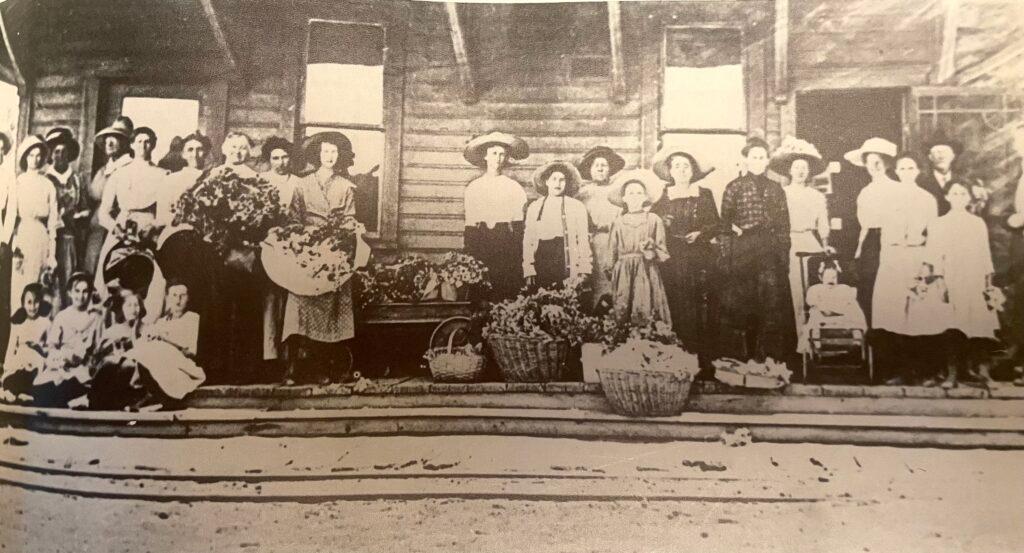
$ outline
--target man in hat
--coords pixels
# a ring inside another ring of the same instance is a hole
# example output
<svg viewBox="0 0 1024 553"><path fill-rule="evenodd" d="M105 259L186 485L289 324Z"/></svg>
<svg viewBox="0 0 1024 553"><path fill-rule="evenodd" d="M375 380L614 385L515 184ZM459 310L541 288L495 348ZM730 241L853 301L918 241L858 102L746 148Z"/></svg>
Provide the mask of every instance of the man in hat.
<svg viewBox="0 0 1024 553"><path fill-rule="evenodd" d="M761 138L751 138L742 150L747 172L728 184L723 195L721 214L723 227L732 229L734 236L730 240L724 286L722 294L722 355L740 359L753 358L762 362L767 356L781 362L786 360L795 347L793 308L789 289L788 270L790 243L790 222L785 193L780 185L766 176L769 160L769 145Z"/></svg>
<svg viewBox="0 0 1024 553"><path fill-rule="evenodd" d="M85 247L78 253L81 255L79 269L95 274L103 246L106 240L107 230L100 222L99 209L107 183L117 171L131 162L132 158L129 154L129 145L134 128L132 120L125 116L120 116L113 123L96 134L95 145L97 153L95 159L102 164L96 169L88 186L87 206L91 211L88 234Z"/></svg>
<svg viewBox="0 0 1024 553"><path fill-rule="evenodd" d="M939 216L945 215L951 207L945 197L945 190L948 184L955 182L969 184L972 188L972 194L980 205L984 205L988 198L988 191L984 188L958 171L954 170L954 164L963 151L962 142L940 135L925 145L925 150L929 163L929 167L922 175L919 185L935 197L939 207Z"/></svg>
<svg viewBox="0 0 1024 553"><path fill-rule="evenodd" d="M78 158L80 151L79 144L75 141L71 130L63 127L57 127L45 133L45 140L50 150L50 164L45 175L54 183L57 194L59 213L62 220L62 228L58 229L57 242L57 274L60 285L59 289L63 291L72 273L78 269L80 254L85 249L88 236L88 217L90 213L87 201L87 193L72 168L70 163ZM63 300L61 306L67 303Z"/></svg>

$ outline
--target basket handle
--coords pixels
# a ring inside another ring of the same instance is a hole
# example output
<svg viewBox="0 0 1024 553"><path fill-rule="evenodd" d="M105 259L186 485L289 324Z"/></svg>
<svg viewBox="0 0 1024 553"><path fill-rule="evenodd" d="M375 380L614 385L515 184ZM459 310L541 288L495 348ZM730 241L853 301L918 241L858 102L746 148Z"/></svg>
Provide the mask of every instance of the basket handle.
<svg viewBox="0 0 1024 553"><path fill-rule="evenodd" d="M448 339L447 348L447 353L452 353L455 336L459 329L456 328L453 332L451 332Z"/></svg>

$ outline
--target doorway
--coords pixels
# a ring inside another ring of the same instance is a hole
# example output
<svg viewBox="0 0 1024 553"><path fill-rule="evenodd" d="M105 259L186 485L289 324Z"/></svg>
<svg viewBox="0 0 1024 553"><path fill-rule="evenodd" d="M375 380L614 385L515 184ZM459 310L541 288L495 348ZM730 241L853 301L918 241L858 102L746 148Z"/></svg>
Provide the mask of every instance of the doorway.
<svg viewBox="0 0 1024 553"><path fill-rule="evenodd" d="M844 154L861 146L867 138L880 137L891 141L899 146L903 145L903 130L905 89L857 89L847 90L812 91L799 93L796 98L796 126L797 136L814 144L826 161L841 162L841 171L833 176L833 192L828 197L829 216L834 220L830 241L847 267L855 252L859 230L856 209L856 200L860 190L868 183L868 177L862 168L854 166L843 159Z"/></svg>

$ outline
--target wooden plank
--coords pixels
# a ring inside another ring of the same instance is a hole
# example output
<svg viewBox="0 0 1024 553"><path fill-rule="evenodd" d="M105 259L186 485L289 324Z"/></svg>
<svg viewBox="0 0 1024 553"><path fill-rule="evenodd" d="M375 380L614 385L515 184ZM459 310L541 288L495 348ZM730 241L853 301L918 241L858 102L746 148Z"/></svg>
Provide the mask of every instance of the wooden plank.
<svg viewBox="0 0 1024 553"><path fill-rule="evenodd" d="M412 116L406 118L406 131L419 133L454 134L464 135L477 133L484 129L497 128L522 136L541 134L548 136L575 136L616 135L637 136L640 131L640 121L635 117L610 117L603 119L509 119L475 118L438 115L434 117Z"/></svg>
<svg viewBox="0 0 1024 553"><path fill-rule="evenodd" d="M60 73L58 74L51 74L38 77L35 82L35 86L36 90L56 89L79 90L82 78L78 74L66 73Z"/></svg>
<svg viewBox="0 0 1024 553"><path fill-rule="evenodd" d="M580 155L588 150L596 144L603 144L619 152L639 152L639 139L635 136L605 136L595 135L587 137L553 137L539 136L525 137L532 153L553 153L575 155ZM403 147L438 151L453 150L460 152L467 141L471 138L470 134L462 136L452 135L437 135L413 133L407 132L404 136Z"/></svg>
<svg viewBox="0 0 1024 553"><path fill-rule="evenodd" d="M24 89L19 92L19 109L16 141L20 144L23 139L30 133L33 115L33 103L32 98L33 90L30 82Z"/></svg>
<svg viewBox="0 0 1024 553"><path fill-rule="evenodd" d="M446 235L442 236L436 235L428 235L421 233L399 233L399 244L403 250L461 250L464 246L461 232L458 236L452 235Z"/></svg>
<svg viewBox="0 0 1024 553"><path fill-rule="evenodd" d="M238 69L238 65L234 54L221 25L219 16L211 0L199 0L218 46L229 68L230 72L235 73Z"/></svg>
<svg viewBox="0 0 1024 553"><path fill-rule="evenodd" d="M97 129L97 120L99 112L100 79L94 76L88 76L83 81L81 93L81 110L79 130L79 139L82 146L78 168L82 178L88 179L91 175L94 148L92 147Z"/></svg>
<svg viewBox="0 0 1024 553"><path fill-rule="evenodd" d="M36 103L34 107L33 119L33 123L43 123L54 124L58 122L63 122L74 121L76 125L79 120L81 107L77 106L54 108L50 108L41 106Z"/></svg>
<svg viewBox="0 0 1024 553"><path fill-rule="evenodd" d="M744 45L743 51L745 79L745 85L747 89L747 102L748 132L767 131L766 113L768 80L768 51L768 39L758 39Z"/></svg>
<svg viewBox="0 0 1024 553"><path fill-rule="evenodd" d="M229 99L229 107L233 109L236 108L251 108L277 110L280 108L281 94L277 93L266 93L238 91L232 89L232 93Z"/></svg>
<svg viewBox="0 0 1024 553"><path fill-rule="evenodd" d="M626 101L626 90L623 47L622 21L620 4L618 0L608 0L607 4L611 59L611 77L612 81L611 92L613 100L617 103L622 103Z"/></svg>
<svg viewBox="0 0 1024 553"><path fill-rule="evenodd" d="M462 217L464 214L464 207L462 197L457 198L445 199L438 201L428 201L403 199L400 204L400 214L403 218L407 216L418 215L445 215Z"/></svg>
<svg viewBox="0 0 1024 553"><path fill-rule="evenodd" d="M851 88L882 88L916 86L927 84L932 64L895 64L870 67L863 66L822 69L793 68L793 77L794 89L803 90L831 90Z"/></svg>
<svg viewBox="0 0 1024 553"><path fill-rule="evenodd" d="M81 88L41 89L37 87L34 96L38 104L45 105L56 105L71 106L78 105L81 100Z"/></svg>
<svg viewBox="0 0 1024 553"><path fill-rule="evenodd" d="M480 103L468 106L452 102L411 102L407 109L407 115L413 117L441 115L471 117L484 117L504 119L596 119L615 116L620 117L639 116L639 101L632 100L620 106L590 102L569 102L553 104L541 104L502 102Z"/></svg>
<svg viewBox="0 0 1024 553"><path fill-rule="evenodd" d="M404 21L389 28L385 38L387 46L384 63L384 111L385 137L384 160L381 172L380 204L383 208L379 216L380 235L384 248L397 242L399 221L398 214L402 160L403 129L405 125L404 94L406 83L406 62L404 54L407 39L408 23Z"/></svg>
<svg viewBox="0 0 1024 553"><path fill-rule="evenodd" d="M20 63L19 62L20 56L16 55L14 48L12 46L10 31L8 27L4 11L0 8L0 32L3 36L5 49L11 64L11 68L14 74L15 80L15 84L19 90L24 90L26 86L26 79Z"/></svg>
<svg viewBox="0 0 1024 553"><path fill-rule="evenodd" d="M213 146L213 159L220 159L219 153L226 133L228 110L229 83L227 79L221 78L210 83L207 88L206 98L207 102L204 111L206 115L205 119L206 133ZM250 138L257 138L251 134Z"/></svg>
<svg viewBox="0 0 1024 553"><path fill-rule="evenodd" d="M777 104L785 103L788 99L789 85L789 75L788 71L789 57L789 36L790 15L789 0L776 0L775 4L774 39L774 55L773 62L774 72L773 76L774 92L774 99Z"/></svg>
<svg viewBox="0 0 1024 553"><path fill-rule="evenodd" d="M427 151L407 148L403 153L403 163L407 165L426 165L467 166L467 162L463 159L461 150ZM625 152L618 153L624 157L627 167L636 166L639 160L639 151ZM571 157L574 161L584 152L580 152L576 155L550 154L553 158L557 156L562 158ZM599 145L601 141L595 140L593 145ZM543 153L533 155L544 155Z"/></svg>
<svg viewBox="0 0 1024 553"><path fill-rule="evenodd" d="M446 232L459 233L463 232L464 226L464 218L460 216L455 218L439 218L441 217L429 218L402 217L400 221L400 232Z"/></svg>
<svg viewBox="0 0 1024 553"><path fill-rule="evenodd" d="M405 201L411 198L422 199L456 199L461 200L464 196L465 185L469 182L459 183L448 183L426 184L420 182L403 180L400 189L401 198Z"/></svg>
<svg viewBox="0 0 1024 553"><path fill-rule="evenodd" d="M942 38L938 63L934 81L938 84L947 82L956 73L956 45L960 19L960 0L943 0L944 11L943 16Z"/></svg>
<svg viewBox="0 0 1024 553"><path fill-rule="evenodd" d="M278 128L280 121L280 115L276 109L267 109L247 107L234 107L229 109L228 114L229 126L234 126L267 127Z"/></svg>
<svg viewBox="0 0 1024 553"><path fill-rule="evenodd" d="M813 68L845 67L858 65L869 66L878 64L911 63L931 63L934 59L935 46L929 42L924 43L908 44L893 43L884 47L881 54L879 49L862 46L858 48L818 49L799 49L791 53L792 67Z"/></svg>
<svg viewBox="0 0 1024 553"><path fill-rule="evenodd" d="M474 103L477 99L476 86L470 62L465 38L456 3L452 2L445 2L446 13L448 20L451 39L456 60L456 65L458 70L460 87L460 95L464 103Z"/></svg>
<svg viewBox="0 0 1024 553"><path fill-rule="evenodd" d="M498 98L506 102L529 103L577 102L588 102L609 103L610 98L606 88L592 85L524 85L511 86L496 86L481 93L481 100L488 100ZM439 84L418 82L410 85L407 90L410 100L439 102L450 101L456 97L456 92L451 83Z"/></svg>

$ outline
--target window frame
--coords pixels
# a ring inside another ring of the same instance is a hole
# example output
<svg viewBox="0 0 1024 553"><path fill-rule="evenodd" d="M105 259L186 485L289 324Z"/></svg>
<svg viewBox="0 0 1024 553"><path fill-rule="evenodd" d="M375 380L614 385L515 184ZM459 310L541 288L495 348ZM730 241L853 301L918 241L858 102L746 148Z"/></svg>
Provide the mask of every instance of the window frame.
<svg viewBox="0 0 1024 553"><path fill-rule="evenodd" d="M401 147L403 110L404 64L400 55L401 49L396 47L400 37L400 31L386 22L349 20L309 17L305 19L301 67L298 78L294 133L294 144L303 144L306 138L306 129L312 127L335 129L343 132L347 130L362 130L381 131L384 135L384 149L378 173L377 231L367 231L365 236L373 246L388 249L397 247L398 229L399 189L401 162ZM383 110L382 125L354 124L342 124L318 121L306 121L304 116L311 29L313 24L326 24L371 26L380 28L383 33Z"/></svg>
<svg viewBox="0 0 1024 553"><path fill-rule="evenodd" d="M712 23L677 24L665 25L662 31L660 50L658 74L658 104L657 137L660 142L664 134L722 134L747 136L750 128L750 99L747 51L746 35L744 26L735 24L710 22ZM712 128L667 128L662 125L663 107L665 99L666 70L668 66L669 35L675 31L684 31L692 29L731 31L739 34L741 55L739 62L741 67L742 81L741 86L743 91L744 129Z"/></svg>

